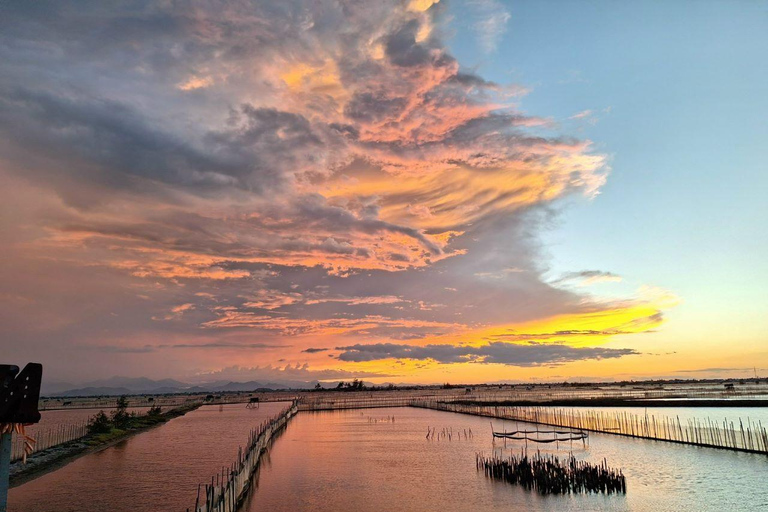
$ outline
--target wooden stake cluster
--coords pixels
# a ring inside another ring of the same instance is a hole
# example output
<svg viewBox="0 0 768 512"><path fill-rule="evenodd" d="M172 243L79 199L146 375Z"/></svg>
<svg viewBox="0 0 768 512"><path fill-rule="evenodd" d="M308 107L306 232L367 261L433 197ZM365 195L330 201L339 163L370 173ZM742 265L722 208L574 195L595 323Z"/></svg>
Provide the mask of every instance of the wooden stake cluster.
<svg viewBox="0 0 768 512"><path fill-rule="evenodd" d="M768 454L768 432L759 420L756 424L749 419L746 424L740 419L737 426L725 420L721 423L712 420L689 419L682 422L678 416L674 418L661 416L632 414L625 411L610 412L528 406L484 406L432 401L412 401L413 406L552 426L562 427L648 439L756 453Z"/></svg>
<svg viewBox="0 0 768 512"><path fill-rule="evenodd" d="M379 418L368 416L367 421L368 419L368 423L376 424L381 422L382 423L394 423L395 421L395 417L393 416L388 416Z"/></svg>
<svg viewBox="0 0 768 512"><path fill-rule="evenodd" d="M598 465L576 460L572 455L562 460L555 456L543 456L539 453L531 457L524 453L519 456L512 456L506 459L476 455L477 470L484 472L487 477L521 486L528 490L534 490L542 494L599 493L626 493L626 480L621 471L609 468L605 459Z"/></svg>
<svg viewBox="0 0 768 512"><path fill-rule="evenodd" d="M458 428L454 431L453 427L443 427L442 430L438 430L437 427L428 427L426 439L431 441L434 440L440 441L441 439L450 441L454 440L468 440L473 439L473 434L471 428Z"/></svg>
<svg viewBox="0 0 768 512"><path fill-rule="evenodd" d="M262 453L266 450L274 435L285 427L286 423L298 412L298 401L294 401L291 406L275 417L264 422L250 432L245 450L239 448L237 460L227 468L223 468L219 473L211 478L211 484L198 485L198 494L195 506L195 512L235 512L239 507L249 491L251 479L259 464Z"/></svg>

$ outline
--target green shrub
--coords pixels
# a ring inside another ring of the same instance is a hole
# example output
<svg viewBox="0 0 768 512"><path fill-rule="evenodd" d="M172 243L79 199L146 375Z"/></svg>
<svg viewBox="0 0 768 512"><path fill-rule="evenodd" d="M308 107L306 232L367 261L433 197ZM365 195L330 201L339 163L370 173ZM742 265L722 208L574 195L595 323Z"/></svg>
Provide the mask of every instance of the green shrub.
<svg viewBox="0 0 768 512"><path fill-rule="evenodd" d="M127 413L128 401L126 397L122 396L117 401L117 409L112 414L112 422L115 427L123 430L129 427L130 422L134 415L133 413Z"/></svg>
<svg viewBox="0 0 768 512"><path fill-rule="evenodd" d="M111 432L112 428L112 423L109 418L104 412L105 411L101 411L90 419L88 425L88 432L91 434L100 434L107 433Z"/></svg>

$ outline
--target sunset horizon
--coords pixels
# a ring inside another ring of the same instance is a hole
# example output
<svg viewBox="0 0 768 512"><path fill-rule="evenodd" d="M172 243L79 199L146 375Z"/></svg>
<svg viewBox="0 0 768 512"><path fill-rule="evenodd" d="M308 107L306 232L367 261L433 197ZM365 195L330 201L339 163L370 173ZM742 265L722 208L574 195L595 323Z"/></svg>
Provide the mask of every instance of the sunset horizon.
<svg viewBox="0 0 768 512"><path fill-rule="evenodd" d="M116 0L4 0L0 7L0 512L563 512L756 511L768 508L768 171L768 0Z"/></svg>

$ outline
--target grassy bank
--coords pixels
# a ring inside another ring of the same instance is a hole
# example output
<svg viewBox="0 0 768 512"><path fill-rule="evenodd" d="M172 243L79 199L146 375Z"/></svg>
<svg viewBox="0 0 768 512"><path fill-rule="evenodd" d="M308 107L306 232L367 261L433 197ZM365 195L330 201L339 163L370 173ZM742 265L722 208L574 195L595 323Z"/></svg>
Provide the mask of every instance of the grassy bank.
<svg viewBox="0 0 768 512"><path fill-rule="evenodd" d="M33 453L24 465L20 460L11 465L10 487L15 487L50 472L60 468L82 456L102 450L134 435L163 424L174 418L181 416L199 407L201 403L176 408L158 414L127 417L119 429L111 425L108 431L93 433L75 441L58 445L48 449Z"/></svg>

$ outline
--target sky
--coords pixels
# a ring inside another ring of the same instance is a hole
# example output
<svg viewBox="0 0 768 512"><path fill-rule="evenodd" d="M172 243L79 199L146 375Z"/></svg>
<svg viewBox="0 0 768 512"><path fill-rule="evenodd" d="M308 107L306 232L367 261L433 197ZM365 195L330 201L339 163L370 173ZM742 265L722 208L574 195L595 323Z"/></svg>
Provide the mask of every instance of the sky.
<svg viewBox="0 0 768 512"><path fill-rule="evenodd" d="M359 378L376 383L502 382L747 376L768 371L768 267L766 146L768 2L503 2L499 0L336 2L315 1L245 2L3 2L0 20L0 317L3 363L42 362L48 379L76 384L117 375L185 380L337 381Z"/></svg>

